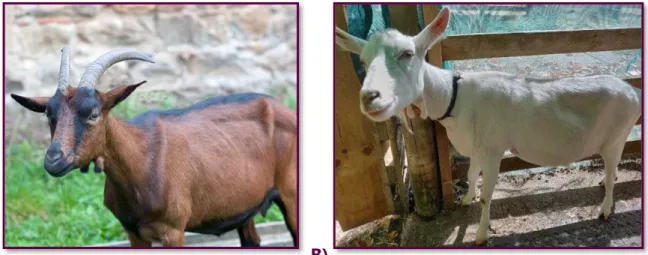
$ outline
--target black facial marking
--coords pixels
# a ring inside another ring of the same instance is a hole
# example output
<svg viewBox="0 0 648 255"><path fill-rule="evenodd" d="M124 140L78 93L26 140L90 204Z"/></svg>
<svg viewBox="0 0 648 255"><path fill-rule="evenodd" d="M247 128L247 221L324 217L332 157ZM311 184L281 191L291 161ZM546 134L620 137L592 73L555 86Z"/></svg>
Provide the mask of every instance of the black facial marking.
<svg viewBox="0 0 648 255"><path fill-rule="evenodd" d="M94 109L100 107L100 103L99 99L95 90L91 88L87 88L83 87L78 89L75 96L75 103L76 113L74 117L74 151L77 150L82 140L87 128L87 124L86 123L88 118L92 113Z"/></svg>

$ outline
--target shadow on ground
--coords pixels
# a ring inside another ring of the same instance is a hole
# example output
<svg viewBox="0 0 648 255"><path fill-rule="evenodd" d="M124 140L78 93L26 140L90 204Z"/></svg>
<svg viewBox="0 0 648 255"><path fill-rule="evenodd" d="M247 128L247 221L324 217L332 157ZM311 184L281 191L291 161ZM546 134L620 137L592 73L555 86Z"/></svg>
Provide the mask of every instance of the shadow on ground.
<svg viewBox="0 0 648 255"><path fill-rule="evenodd" d="M604 195L604 188L597 185L604 175L601 165L595 164L591 167L558 168L548 172L513 176L500 175L491 207L491 228L488 247L640 247L642 238L641 224L642 226L641 202L642 176L640 159L636 159L633 163L624 163L619 166L618 179L615 185L613 213L607 222L598 218L599 211ZM433 247L446 246L473 247L481 209L476 199L470 206L458 207L454 210L442 213L434 221L423 221L414 216L405 217L402 230L388 230L400 234L399 247ZM337 246L373 246L367 238L384 239L379 235L386 232L370 226L389 225L381 222L389 218L384 218L362 228L354 229L342 233L338 239ZM365 239L361 243L357 239ZM480 180L477 184L479 190Z"/></svg>
<svg viewBox="0 0 648 255"><path fill-rule="evenodd" d="M640 243L616 243L612 240L624 240L628 238L641 235L641 205L637 204L638 209L618 213L619 204L640 197L641 181L632 181L624 183L620 183L615 186L615 199L617 212L611 216L607 223L597 218L598 207L604 194L603 187L593 187L494 200L491 206L491 220L493 229L490 234L489 246L628 246L640 245ZM476 202L467 207L461 207L454 211L445 215L440 215L435 222L424 222L415 217L410 217L405 225L403 240L400 246L473 246L474 236L480 216L480 204ZM582 213L565 217L578 208L589 208ZM543 228L548 225L556 227ZM588 207L594 207L594 212ZM466 233L469 228L471 233ZM532 228L542 228L537 230Z"/></svg>

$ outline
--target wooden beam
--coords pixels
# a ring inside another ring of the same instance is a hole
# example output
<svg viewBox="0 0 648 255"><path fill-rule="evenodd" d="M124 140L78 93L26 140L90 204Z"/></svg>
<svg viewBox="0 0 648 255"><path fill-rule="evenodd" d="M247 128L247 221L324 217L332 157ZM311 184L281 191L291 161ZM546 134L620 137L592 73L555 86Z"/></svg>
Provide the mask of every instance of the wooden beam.
<svg viewBox="0 0 648 255"><path fill-rule="evenodd" d="M502 158L500 173L524 169L535 168L540 166L533 164L529 163L513 155ZM641 153L641 138L636 140L629 140L624 147L623 154L637 153ZM456 174L460 178L466 178L467 171L469 167L470 161L461 161L457 163ZM600 158L600 155L594 155L580 160L578 161L583 161L596 159Z"/></svg>
<svg viewBox="0 0 648 255"><path fill-rule="evenodd" d="M353 68L349 53L334 46L335 50L334 60L336 64L334 76L335 100L335 132L334 136L335 150L335 216L344 231L356 227L387 215L388 211L388 202L383 188L380 171L381 154L382 150L377 144L374 136L377 132L375 125L360 113L359 109L354 111L348 109L358 109L359 99L358 95L361 85ZM346 30L346 21L342 5L335 5L335 18L337 26Z"/></svg>
<svg viewBox="0 0 648 255"><path fill-rule="evenodd" d="M612 51L616 50L637 49L642 48L642 37L641 28L617 28L615 29L583 30L559 31L536 31L509 33L474 34L451 36L441 42L443 61L458 60L536 55L573 53L580 52Z"/></svg>
<svg viewBox="0 0 648 255"><path fill-rule="evenodd" d="M381 122L375 123L381 141L385 141L389 139L389 137L387 131L387 127L388 121L384 121L386 122Z"/></svg>
<svg viewBox="0 0 648 255"><path fill-rule="evenodd" d="M410 124L415 135L412 135L408 132L404 132L405 143L408 166L407 166L409 178L414 197L416 213L423 218L430 218L436 215L439 211L438 204L440 197L440 193L438 185L438 172L436 168L436 147L434 139L433 124L431 119L423 120L419 118L409 119ZM388 5L392 27L406 34L416 34L419 32L418 25L418 15L416 5L410 4L392 4Z"/></svg>
<svg viewBox="0 0 648 255"><path fill-rule="evenodd" d="M641 89L642 89L642 81L641 76L635 76L633 77L629 77L625 79L624 80L634 87ZM643 119L644 118L639 118L636 123L636 125L642 125Z"/></svg>
<svg viewBox="0 0 648 255"><path fill-rule="evenodd" d="M405 178L406 174L405 165L406 165L405 158L405 149L402 124L396 117L392 117L390 123L387 127L393 160L393 167L396 190L399 195L396 201L394 206L397 212L402 215L409 215L409 195L407 182ZM395 204L398 200L398 205Z"/></svg>
<svg viewBox="0 0 648 255"><path fill-rule="evenodd" d="M637 78L632 77L634 78L628 78L624 80L634 87L642 89L642 81L641 77L635 77Z"/></svg>
<svg viewBox="0 0 648 255"><path fill-rule="evenodd" d="M441 195L443 203L445 209L449 210L453 210L455 206L454 199L454 187L452 175L452 169L450 163L450 159L451 155L449 154L450 144L444 127L437 122L435 122L435 135L439 159L439 170L441 181ZM440 44L436 44L427 53L427 62L442 69L442 48ZM422 10L425 26L431 23L438 14L439 8L436 4L422 5Z"/></svg>

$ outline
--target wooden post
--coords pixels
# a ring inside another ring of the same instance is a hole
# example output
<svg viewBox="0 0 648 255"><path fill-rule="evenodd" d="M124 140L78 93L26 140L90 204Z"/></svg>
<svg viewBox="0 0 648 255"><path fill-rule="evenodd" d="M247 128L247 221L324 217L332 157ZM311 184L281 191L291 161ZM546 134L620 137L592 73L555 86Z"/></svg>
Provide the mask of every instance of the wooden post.
<svg viewBox="0 0 648 255"><path fill-rule="evenodd" d="M377 159L377 171L380 177L383 193L384 194L388 213L393 214L396 212L395 208L392 191L391 190L391 183L389 179L389 176L385 162L385 156L389 146L388 136L386 132L386 128L385 123L377 123L371 122L374 128L371 132L373 140L373 145L377 150L376 161ZM359 94L359 90L355 94Z"/></svg>
<svg viewBox="0 0 648 255"><path fill-rule="evenodd" d="M335 137L335 210L336 218L339 222L343 230L348 230L384 216L388 214L388 200L384 191L380 171L384 172L384 160L381 156L383 150L378 145L379 135L375 126L372 122L362 115L358 108L360 103L358 95L361 85L353 68L349 53L334 46L335 50ZM335 5L335 12L336 25L342 29L347 30L343 5Z"/></svg>
<svg viewBox="0 0 648 255"><path fill-rule="evenodd" d="M419 118L409 119L413 131L415 135L413 136L406 131L404 133L406 152L408 163L408 173L414 196L416 212L420 216L424 218L429 218L435 216L438 212L439 191L438 190L438 171L436 171L436 148L434 141L433 124L431 120L422 120ZM391 26L405 34L414 35L419 32L417 19L418 15L416 5L412 4L396 4L388 6L391 19Z"/></svg>
<svg viewBox="0 0 648 255"><path fill-rule="evenodd" d="M405 149L403 131L402 125L397 117L393 117L387 127L390 143L391 151L393 159L393 164L394 182L396 187L396 191L399 195L397 201L395 198L395 208L397 213L403 215L409 214L409 197L407 183L404 178L406 174L405 169L406 164L405 159Z"/></svg>
<svg viewBox="0 0 648 255"><path fill-rule="evenodd" d="M451 210L455 208L454 199L453 183L451 162L450 147L449 139L448 139L445 128L439 123L435 121L436 139L437 148L439 155L439 165L441 184L442 201L445 209ZM429 50L427 55L429 63L437 67L442 68L442 47L440 43L438 43ZM421 5L424 21L424 25L431 23L437 15L439 10L438 5L434 4L435 5Z"/></svg>

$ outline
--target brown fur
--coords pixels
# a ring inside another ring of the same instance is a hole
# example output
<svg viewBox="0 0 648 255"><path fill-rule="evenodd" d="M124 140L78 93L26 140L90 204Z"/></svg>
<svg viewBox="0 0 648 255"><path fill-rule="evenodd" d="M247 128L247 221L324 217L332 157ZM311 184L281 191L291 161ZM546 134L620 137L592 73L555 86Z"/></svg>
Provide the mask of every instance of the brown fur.
<svg viewBox="0 0 648 255"><path fill-rule="evenodd" d="M266 99L259 99L244 105L230 105L216 106L190 113L186 116L157 119L153 125L153 130L141 130L118 120L110 114L106 115L106 132L107 140L104 157L105 171L109 178L125 186L122 190L116 188L116 192L135 192L132 202L142 208L140 217L149 223L140 228L143 238L148 241L159 241L181 246L184 228L197 226L207 219L226 218L233 217L259 204L268 190L276 185L288 208L288 224L293 230L296 226L296 164L288 161L297 159L291 151L296 152L295 118L277 119L274 110L288 111L277 103ZM106 197L106 206L115 210L110 197ZM157 154L155 160L150 158L150 154ZM284 118L290 115L282 112Z"/></svg>
<svg viewBox="0 0 648 255"><path fill-rule="evenodd" d="M79 166L87 165L94 159L102 160L104 171L107 175L104 193L104 204L119 218L130 218L137 223L137 233L128 233L132 246L150 246L150 241L161 241L164 246L182 246L184 242L184 232L207 221L234 217L260 205L269 190L276 188L285 209L286 222L292 233L296 233L297 220L297 154L296 117L294 112L275 100L264 98L255 99L244 103L214 105L179 116L158 117L152 118L143 126L133 126L114 117L109 111L129 94L141 84L122 86L105 93L96 91L102 105L101 116L95 124L87 127L82 140L70 161ZM53 139L61 139L64 152L70 151L74 142L75 88L69 87L59 108L57 125L53 133ZM254 240L258 239L253 222L248 222L238 229ZM46 98L30 98L41 103L46 104ZM126 205L130 208L119 208Z"/></svg>

